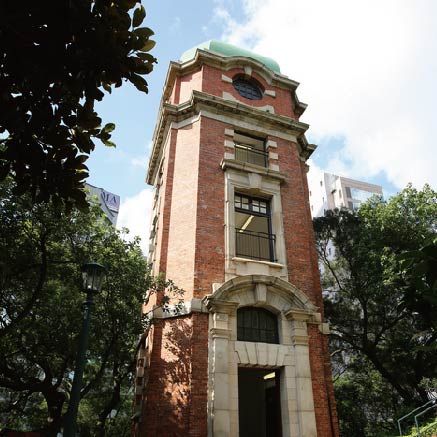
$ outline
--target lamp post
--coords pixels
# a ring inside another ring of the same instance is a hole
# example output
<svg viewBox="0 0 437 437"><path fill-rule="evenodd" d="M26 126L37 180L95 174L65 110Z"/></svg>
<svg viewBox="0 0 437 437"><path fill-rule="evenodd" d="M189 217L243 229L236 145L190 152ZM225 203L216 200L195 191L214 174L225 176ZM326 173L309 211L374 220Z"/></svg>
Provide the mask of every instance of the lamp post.
<svg viewBox="0 0 437 437"><path fill-rule="evenodd" d="M93 304L94 295L100 292L105 275L105 267L97 263L92 262L82 265L83 289L86 294L86 299L83 304L84 310L82 327L79 339L79 344L77 353L73 383L71 391L69 406L66 415L66 419L64 429L64 437L76 437L76 428L77 416L80 399L80 393L82 386L83 375L85 364L86 353L88 346L91 308Z"/></svg>

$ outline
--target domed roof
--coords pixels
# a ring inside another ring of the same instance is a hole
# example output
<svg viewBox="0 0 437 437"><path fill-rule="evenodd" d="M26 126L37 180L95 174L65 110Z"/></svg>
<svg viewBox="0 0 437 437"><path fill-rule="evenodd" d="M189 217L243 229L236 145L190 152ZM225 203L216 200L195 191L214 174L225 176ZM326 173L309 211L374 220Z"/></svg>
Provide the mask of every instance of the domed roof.
<svg viewBox="0 0 437 437"><path fill-rule="evenodd" d="M233 45L214 40L209 40L198 45L184 52L180 59L183 63L184 62L194 59L197 48L217 53L226 56L236 56L249 57L260 62L276 73L280 73L280 68L278 63L271 58L260 55Z"/></svg>

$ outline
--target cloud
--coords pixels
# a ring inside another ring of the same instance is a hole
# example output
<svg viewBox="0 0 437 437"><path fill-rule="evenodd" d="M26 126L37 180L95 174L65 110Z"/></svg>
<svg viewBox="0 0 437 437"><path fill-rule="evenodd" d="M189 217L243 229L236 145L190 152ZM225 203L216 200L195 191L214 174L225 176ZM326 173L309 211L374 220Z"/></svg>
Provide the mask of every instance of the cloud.
<svg viewBox="0 0 437 437"><path fill-rule="evenodd" d="M370 178L384 171L388 180L401 189L410 181L420 187L426 182L437 187L436 154L437 123L435 119L437 100L437 33L437 2L430 0L352 0L242 0L246 19L237 23L224 11L220 11L225 29L223 37L228 42L249 48L260 54L266 54L278 61L284 74L302 83L298 90L299 98L310 105L301 120L311 124L309 138L322 146L334 137L341 137L345 145L326 161L327 170L337 170L356 178Z"/></svg>
<svg viewBox="0 0 437 437"><path fill-rule="evenodd" d="M139 167L143 169L147 169L147 168L149 161L150 154L152 149L153 143L154 142L150 141L146 144L145 152L139 156L135 157L132 158L130 162L133 167Z"/></svg>
<svg viewBox="0 0 437 437"><path fill-rule="evenodd" d="M137 235L141 237L141 247L144 255L147 255L148 251L148 242L151 208L152 207L153 193L151 189L145 189L121 202L117 223L117 228L120 229L124 227L128 228L131 232L125 237L129 240L131 240Z"/></svg>
<svg viewBox="0 0 437 437"><path fill-rule="evenodd" d="M172 33L175 33L180 30L181 26L181 22L182 22L180 17L176 16L173 20L169 27L169 31Z"/></svg>
<svg viewBox="0 0 437 437"><path fill-rule="evenodd" d="M147 168L148 163L149 159L148 156L142 156L140 157L135 157L131 159L131 165L135 167L139 167L145 169Z"/></svg>

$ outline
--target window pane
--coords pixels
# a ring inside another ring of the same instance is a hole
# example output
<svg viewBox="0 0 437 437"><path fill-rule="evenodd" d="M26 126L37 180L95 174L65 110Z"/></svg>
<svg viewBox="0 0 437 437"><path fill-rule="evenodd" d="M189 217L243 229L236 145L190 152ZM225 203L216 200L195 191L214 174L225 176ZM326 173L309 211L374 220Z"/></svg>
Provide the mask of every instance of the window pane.
<svg viewBox="0 0 437 437"><path fill-rule="evenodd" d="M252 312L252 324L251 324L253 328L259 328L259 326L258 313L256 312Z"/></svg>
<svg viewBox="0 0 437 437"><path fill-rule="evenodd" d="M235 207L236 207L240 208L241 206L241 196L239 195L235 195Z"/></svg>
<svg viewBox="0 0 437 437"><path fill-rule="evenodd" d="M233 86L241 96L251 100L260 100L262 97L262 92L260 88L252 81L248 81L244 79L239 78L233 81Z"/></svg>
<svg viewBox="0 0 437 437"><path fill-rule="evenodd" d="M270 343L278 343L277 318L273 313L261 308L246 307L238 310L237 315L237 324L238 328L237 333L237 339L241 341L248 341Z"/></svg>
<svg viewBox="0 0 437 437"><path fill-rule="evenodd" d="M364 202L374 195L374 193L364 190L356 188L352 188L350 189L351 195L350 197L354 199L359 201Z"/></svg>

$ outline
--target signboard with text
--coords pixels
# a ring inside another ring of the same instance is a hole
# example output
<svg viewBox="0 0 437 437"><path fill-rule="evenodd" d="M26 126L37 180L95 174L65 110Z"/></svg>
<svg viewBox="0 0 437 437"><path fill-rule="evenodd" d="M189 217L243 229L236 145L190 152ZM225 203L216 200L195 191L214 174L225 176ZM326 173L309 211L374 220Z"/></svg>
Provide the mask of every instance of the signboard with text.
<svg viewBox="0 0 437 437"><path fill-rule="evenodd" d="M118 212L119 211L120 201L120 196L114 194L106 191L102 189L101 195L103 200L109 209L114 212Z"/></svg>

